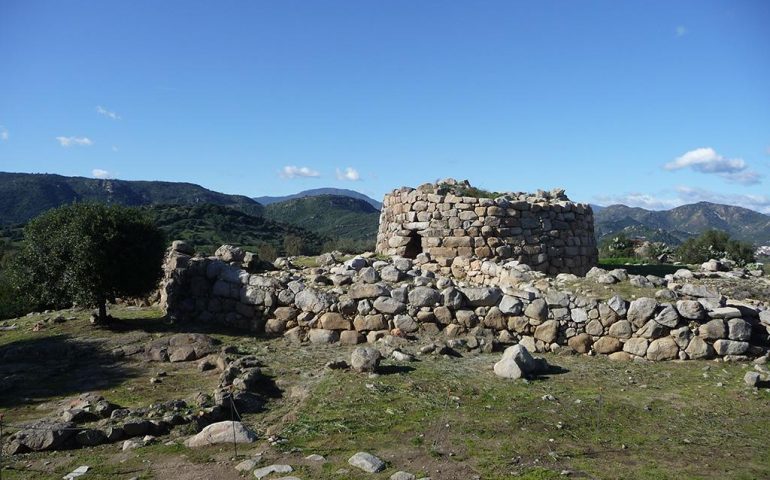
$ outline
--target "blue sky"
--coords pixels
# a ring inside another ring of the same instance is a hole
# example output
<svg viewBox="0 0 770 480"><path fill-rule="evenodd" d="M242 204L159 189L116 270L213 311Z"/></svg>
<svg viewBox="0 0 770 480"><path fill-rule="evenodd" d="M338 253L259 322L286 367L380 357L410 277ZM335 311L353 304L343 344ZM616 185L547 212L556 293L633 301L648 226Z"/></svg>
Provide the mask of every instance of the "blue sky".
<svg viewBox="0 0 770 480"><path fill-rule="evenodd" d="M0 0L0 170L121 178L194 182L218 191L256 196L286 194L309 188L332 186L356 189L377 198L393 188L454 176L491 190L522 191L563 187L573 199L603 204L624 203L661 209L702 199L738 204L770 212L770 9L768 1L473 1L297 1L261 2Z"/></svg>

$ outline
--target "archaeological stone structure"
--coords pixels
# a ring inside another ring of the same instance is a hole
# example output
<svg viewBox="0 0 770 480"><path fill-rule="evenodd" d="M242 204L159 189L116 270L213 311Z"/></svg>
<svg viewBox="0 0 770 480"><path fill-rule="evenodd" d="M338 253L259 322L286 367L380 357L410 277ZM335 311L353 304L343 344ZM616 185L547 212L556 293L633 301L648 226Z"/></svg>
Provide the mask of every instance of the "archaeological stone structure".
<svg viewBox="0 0 770 480"><path fill-rule="evenodd" d="M298 268L288 259L277 259L275 271L251 272L246 253L237 247L223 246L211 257L198 256L185 242L174 242L164 265L165 275L161 288L161 304L170 318L178 322L198 322L222 324L269 336L281 336L293 342L321 344L355 344L369 342L390 354L396 348L409 346L408 338L420 339L421 351L488 352L518 343L532 352L568 352L582 354L605 354L614 359L670 360L711 358L740 359L767 355L770 335L770 310L761 302L729 300L712 287L697 283L700 274L685 270L663 277L630 275L623 269L608 271L593 267L583 279L564 272L551 278L515 260L502 261L455 257L450 266L434 261L428 253L419 253L415 259L396 257L384 261L371 254L342 259L326 253L319 258L318 268ZM628 299L615 295L607 299L591 297L570 287L575 282L593 282L599 285L625 284L625 288L651 293Z"/></svg>
<svg viewBox="0 0 770 480"><path fill-rule="evenodd" d="M546 193L541 190L535 194L519 193L494 194L495 198L483 198L492 195L474 188L466 181L447 179L433 184L424 184L415 189L406 187L395 190L385 196L382 208L376 250L377 254L414 258L421 253L426 253L435 259L453 259L457 257L492 259L514 259L530 266L535 270L550 274L567 273L583 275L596 264L598 256L594 234L593 212L590 205L571 202L560 188Z"/></svg>

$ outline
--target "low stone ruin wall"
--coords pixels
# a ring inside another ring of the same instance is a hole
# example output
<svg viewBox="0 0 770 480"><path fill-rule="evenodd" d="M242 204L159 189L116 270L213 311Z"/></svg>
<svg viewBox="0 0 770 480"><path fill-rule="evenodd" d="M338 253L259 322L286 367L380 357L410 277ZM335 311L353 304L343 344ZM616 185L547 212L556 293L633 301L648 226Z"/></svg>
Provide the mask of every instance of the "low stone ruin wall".
<svg viewBox="0 0 770 480"><path fill-rule="evenodd" d="M450 261L458 257L502 260L513 259L529 265L536 270L551 274L566 272L583 275L596 264L598 257L594 234L593 213L590 205L571 202L561 190L534 194L510 193L494 198L480 198L455 195L458 187L471 188L467 182L461 183L449 179L439 183L423 185L415 189L405 187L388 193L383 200L376 250L381 255L414 258L421 253L427 253L436 260Z"/></svg>
<svg viewBox="0 0 770 480"><path fill-rule="evenodd" d="M658 360L756 356L766 353L770 328L770 312L758 306L729 301L712 289L688 283L677 283L675 279L652 278L661 287L654 298L639 298L629 302L617 295L605 302L553 288L553 281L517 262L500 265L484 261L486 273L474 272L488 286L454 280L417 267L411 259L396 258L389 262L360 257L314 269L294 269L285 261L283 270L257 274L241 269L242 252L232 255L233 248L218 251L218 257L193 257L190 248L177 241L167 257L161 296L166 313L177 321L215 322L269 335L282 335L294 341L354 344L368 341L372 343L387 335L419 335L446 341L456 347L489 351L505 345L520 343L533 352L572 350L579 353L609 354L616 358Z"/></svg>

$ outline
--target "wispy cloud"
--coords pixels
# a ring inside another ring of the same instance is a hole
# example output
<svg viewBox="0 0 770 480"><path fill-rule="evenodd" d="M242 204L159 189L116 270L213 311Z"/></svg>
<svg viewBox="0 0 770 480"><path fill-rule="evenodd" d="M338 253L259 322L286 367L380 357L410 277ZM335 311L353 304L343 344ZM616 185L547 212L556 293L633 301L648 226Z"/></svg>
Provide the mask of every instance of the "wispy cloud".
<svg viewBox="0 0 770 480"><path fill-rule="evenodd" d="M681 37L685 36L688 32L688 30L685 26L681 25L680 25L675 28L675 33L677 37Z"/></svg>
<svg viewBox="0 0 770 480"><path fill-rule="evenodd" d="M109 171L101 169L93 169L92 172L92 176L99 179L108 179L112 177L111 173Z"/></svg>
<svg viewBox="0 0 770 480"><path fill-rule="evenodd" d="M754 171L749 169L749 165L743 159L737 158L727 158L716 152L713 148L707 147L702 147L687 152L664 165L664 169L672 171L688 168L701 173L718 175L729 182L747 185L757 184L761 182L762 175Z"/></svg>
<svg viewBox="0 0 770 480"><path fill-rule="evenodd" d="M360 176L359 172L355 169L351 167L348 167L343 170L336 168L336 176L338 180L352 181L356 181L360 180Z"/></svg>
<svg viewBox="0 0 770 480"><path fill-rule="evenodd" d="M595 196L595 202L601 205L621 204L633 207L638 207L653 210L664 210L687 204L705 201L722 204L735 205L764 213L770 214L770 196L763 195L720 193L701 188L685 186L678 186L673 190L665 191L657 194L629 193L619 195L601 196Z"/></svg>
<svg viewBox="0 0 770 480"><path fill-rule="evenodd" d="M68 137L62 136L57 136L56 139L62 147L81 146L89 146L93 145L93 141L87 137L80 137L72 136Z"/></svg>
<svg viewBox="0 0 770 480"><path fill-rule="evenodd" d="M4 126L0 125L0 141L4 142L5 140L6 142L9 138L9 134L8 130Z"/></svg>
<svg viewBox="0 0 770 480"><path fill-rule="evenodd" d="M286 165L288 166L284 166L280 172L280 177L290 179L299 177L314 178L320 177L320 173L317 171L305 166L299 167L291 165Z"/></svg>
<svg viewBox="0 0 770 480"><path fill-rule="evenodd" d="M121 116L116 113L117 112L111 111L101 106L97 106L96 108L96 112L101 115L111 119L114 120L120 120Z"/></svg>
<svg viewBox="0 0 770 480"><path fill-rule="evenodd" d="M603 205L621 204L633 207L638 207L653 210L662 210L672 208L682 204L681 199L677 198L667 198L663 196L637 192L633 192L617 195L600 195L595 197L596 203Z"/></svg>

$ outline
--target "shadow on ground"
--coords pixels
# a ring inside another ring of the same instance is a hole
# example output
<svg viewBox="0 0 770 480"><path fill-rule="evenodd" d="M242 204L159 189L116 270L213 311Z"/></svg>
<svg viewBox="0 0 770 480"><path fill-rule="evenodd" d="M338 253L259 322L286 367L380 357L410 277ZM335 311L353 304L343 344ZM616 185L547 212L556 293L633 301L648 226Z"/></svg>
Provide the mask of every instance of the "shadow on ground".
<svg viewBox="0 0 770 480"><path fill-rule="evenodd" d="M0 407L6 408L47 399L90 391L107 389L119 385L127 379L138 376L139 372L125 365L102 348L99 341L85 341L73 338L68 335L56 335L13 342L0 347Z"/></svg>

